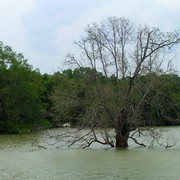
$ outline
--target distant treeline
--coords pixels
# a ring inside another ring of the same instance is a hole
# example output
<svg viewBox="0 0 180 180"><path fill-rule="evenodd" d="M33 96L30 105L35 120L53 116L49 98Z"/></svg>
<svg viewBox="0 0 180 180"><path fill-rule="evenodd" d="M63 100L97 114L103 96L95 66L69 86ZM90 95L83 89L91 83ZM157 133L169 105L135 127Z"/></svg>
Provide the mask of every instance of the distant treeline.
<svg viewBox="0 0 180 180"><path fill-rule="evenodd" d="M43 75L47 81L49 91L48 92L50 96L46 96L50 98L48 101L51 107L49 107L50 113L52 113L52 124L56 125L59 121L62 122L69 122L74 125L78 125L78 121L83 120L84 114L89 114L86 112L89 107L92 107L97 98L108 99L106 96L116 96L118 90L126 89L127 84L130 82L130 77L123 79L118 79L119 83L114 75L107 78L101 73L89 68L79 68L74 70L70 69L64 70L62 73L58 72L53 75ZM139 77L140 85L146 87L147 87L146 83L152 83L152 78L156 83L156 87L151 90L148 94L147 101L141 108L139 120L142 126L155 126L176 125L180 125L180 77L175 74L168 74L159 76L155 74L147 74ZM136 104L136 103L141 97L135 90L132 95L132 104ZM100 95L98 92L92 95L97 90L97 86L101 86L101 89L106 89L107 93L101 97L96 97ZM100 117L104 116L104 119L106 119L106 114L97 108L97 113L101 112ZM107 103L106 101L108 109L112 108L111 102ZM97 77L99 80L95 81ZM111 93L107 92L111 90ZM108 124L111 125L110 121Z"/></svg>
<svg viewBox="0 0 180 180"><path fill-rule="evenodd" d="M117 80L113 74L108 78L102 73L90 68L67 69L62 72L57 72L51 75L47 74L42 74L37 70L33 70L32 66L28 64L23 55L15 52L9 47L0 42L0 133L28 133L46 128L58 127L67 122L77 127L88 108L85 107L91 107L96 97L96 96L91 97L91 91L95 92L98 82L101 87L108 90L110 89L115 95L121 85L121 90L129 82L131 77ZM141 107L142 111L140 119L142 126L157 125L179 125L180 113L180 77L176 74L166 74L162 75L152 74L146 74L139 77L141 88L151 81L148 80L153 78L156 82L156 88L152 90L148 93L148 98L150 99L154 98L151 105L150 103L145 104ZM139 97L139 95L134 90L133 95L134 104ZM99 81L95 81L98 77ZM104 116L101 113L101 118Z"/></svg>

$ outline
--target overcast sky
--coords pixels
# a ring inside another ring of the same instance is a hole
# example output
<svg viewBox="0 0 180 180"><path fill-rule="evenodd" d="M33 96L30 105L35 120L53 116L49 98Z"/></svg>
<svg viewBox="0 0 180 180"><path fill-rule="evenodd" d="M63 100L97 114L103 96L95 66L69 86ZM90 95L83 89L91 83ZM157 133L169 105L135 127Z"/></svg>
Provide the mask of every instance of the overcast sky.
<svg viewBox="0 0 180 180"><path fill-rule="evenodd" d="M96 21L102 20L109 16L126 17L138 24L148 24L149 26L158 27L164 31L170 31L176 29L180 29L180 0L0 0L0 39L4 44L9 45L17 52L23 53L29 64L33 65L34 68L39 68L42 73L53 73L59 69L63 69L63 63L65 56L68 52L75 52L73 41L78 40L87 24ZM175 63L176 67L180 72L180 50Z"/></svg>

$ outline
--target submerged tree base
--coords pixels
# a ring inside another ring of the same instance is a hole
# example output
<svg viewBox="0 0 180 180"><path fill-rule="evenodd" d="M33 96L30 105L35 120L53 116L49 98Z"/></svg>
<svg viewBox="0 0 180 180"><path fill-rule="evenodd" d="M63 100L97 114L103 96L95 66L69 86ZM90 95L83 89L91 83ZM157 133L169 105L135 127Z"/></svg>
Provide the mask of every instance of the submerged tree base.
<svg viewBox="0 0 180 180"><path fill-rule="evenodd" d="M127 148L128 146L128 137L120 136L117 135L116 138L116 147L119 148Z"/></svg>

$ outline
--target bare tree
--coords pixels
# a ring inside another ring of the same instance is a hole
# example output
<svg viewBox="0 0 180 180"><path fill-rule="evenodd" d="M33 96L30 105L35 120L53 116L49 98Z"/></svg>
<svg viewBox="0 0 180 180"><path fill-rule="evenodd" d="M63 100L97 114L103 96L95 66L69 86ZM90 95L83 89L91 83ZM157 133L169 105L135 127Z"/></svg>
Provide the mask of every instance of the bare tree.
<svg viewBox="0 0 180 180"><path fill-rule="evenodd" d="M94 76L96 84L96 88L92 90L87 90L90 98L92 100L89 106L87 106L85 114L81 119L78 130L71 134L71 140L69 141L69 145L73 145L79 142L84 147L88 147L94 142L109 145L112 147L128 147L128 139L130 138L140 145L145 145L142 143L138 143L137 141L130 132L134 131L133 135L140 132L142 124L141 119L143 106L148 103L152 103L148 97L152 89L155 90L156 84L156 79L154 74L159 75L171 71L170 61L170 57L166 58L166 54L171 52L173 47L180 42L179 31L169 32L162 32L157 28L151 28L147 26L137 26L125 18L109 17L106 22L89 24L85 30L86 36L74 43L83 51L80 59L76 59L74 55L68 54L67 57L67 62L71 64L77 65L77 67L89 67L95 70L95 72L101 72L108 78L112 76L116 79L116 88L112 90L112 86L106 82L106 84L102 84L98 75L95 73ZM144 75L148 75L148 83L142 85L140 78ZM114 133L109 129L111 126L114 130Z"/></svg>

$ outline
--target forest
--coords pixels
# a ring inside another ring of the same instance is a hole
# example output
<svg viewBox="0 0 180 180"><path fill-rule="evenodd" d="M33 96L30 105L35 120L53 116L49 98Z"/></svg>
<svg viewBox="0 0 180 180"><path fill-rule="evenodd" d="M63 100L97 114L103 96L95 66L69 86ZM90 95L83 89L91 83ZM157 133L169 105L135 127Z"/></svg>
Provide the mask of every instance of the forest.
<svg viewBox="0 0 180 180"><path fill-rule="evenodd" d="M11 47L4 45L1 41L0 46L0 125L0 133L29 133L46 128L60 127L64 123L68 122L73 126L77 126L88 111L89 107L93 107L94 100L99 98L95 92L97 83L100 83L102 87L108 90L109 89L115 94L118 88L125 88L131 78L119 79L117 83L115 76L113 74L109 77L106 77L102 72L98 72L94 69L90 68L82 68L68 69L61 72L57 72L51 75L49 74L41 74L38 70L34 70L28 63L24 56L13 51ZM153 74L153 78L158 82L156 86L157 91L152 90L149 94L149 99L155 98L153 104L144 104L142 108L141 116L139 117L141 126L160 126L179 125L180 111L180 77L176 74L165 74L163 75ZM151 77L147 74L139 77L140 84L145 87ZM105 112L100 111L96 119L107 118ZM137 93L133 91L133 98L134 104L138 97ZM109 118L108 127L113 126ZM95 77L101 80L96 82ZM158 96L154 96L154 94L158 94ZM111 104L109 104L109 108L111 108ZM97 126L99 126L97 120Z"/></svg>
<svg viewBox="0 0 180 180"><path fill-rule="evenodd" d="M138 144L137 140L133 137L136 133L140 133L143 127L152 127L161 126L180 125L180 78L178 72L174 71L171 56L174 47L180 43L180 31L168 32L162 32L157 28L153 28L146 26L136 26L129 20L125 18L110 17L106 20L99 23L93 23L85 28L85 34L75 44L81 52L81 56L77 58L74 54L67 54L66 58L66 62L71 68L52 74L41 74L39 70L35 70L27 61L22 54L18 54L10 47L0 43L0 127L0 133L29 133L48 128L61 127L66 123L78 129L73 135L69 132L70 137L74 137L70 144L71 145L81 142L83 147L89 147L92 143L96 142L113 147L128 147L128 139L130 138ZM114 129L114 136L108 128ZM99 140L98 134L102 134ZM83 130L87 130L85 134ZM134 132L132 136L130 132Z"/></svg>

